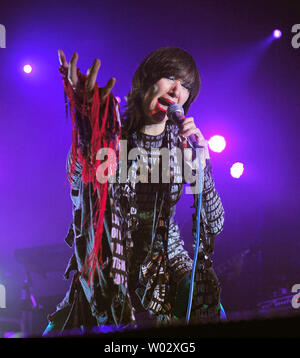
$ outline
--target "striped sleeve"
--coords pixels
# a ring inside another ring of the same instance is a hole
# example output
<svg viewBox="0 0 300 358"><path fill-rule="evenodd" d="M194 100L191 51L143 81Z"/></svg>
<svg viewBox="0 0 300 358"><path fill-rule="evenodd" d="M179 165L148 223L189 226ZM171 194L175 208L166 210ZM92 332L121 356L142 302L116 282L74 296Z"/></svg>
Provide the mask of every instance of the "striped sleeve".
<svg viewBox="0 0 300 358"><path fill-rule="evenodd" d="M206 166L204 172L204 180L202 196L202 206L206 216L207 222L207 228L208 232L214 236L218 234L223 230L224 222L224 215L225 215L223 206L221 200L217 191L216 192L214 181L212 175L212 170L210 160L206 159Z"/></svg>

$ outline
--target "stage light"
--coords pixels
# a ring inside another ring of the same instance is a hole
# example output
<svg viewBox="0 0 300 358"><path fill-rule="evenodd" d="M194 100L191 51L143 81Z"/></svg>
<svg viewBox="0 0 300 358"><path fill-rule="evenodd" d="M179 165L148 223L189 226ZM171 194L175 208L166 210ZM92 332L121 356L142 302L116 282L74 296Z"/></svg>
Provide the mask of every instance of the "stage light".
<svg viewBox="0 0 300 358"><path fill-rule="evenodd" d="M209 146L209 147L212 151L220 153L221 152L225 149L226 145L226 142L223 136L218 135L214 135L216 136L211 137L208 142Z"/></svg>
<svg viewBox="0 0 300 358"><path fill-rule="evenodd" d="M28 64L23 67L24 72L28 74L32 72L32 66Z"/></svg>
<svg viewBox="0 0 300 358"><path fill-rule="evenodd" d="M236 178L240 178L244 171L244 167L243 163L237 162L233 164L230 170L231 174L232 177Z"/></svg>
<svg viewBox="0 0 300 358"><path fill-rule="evenodd" d="M118 103L120 104L121 102L121 98L118 96L115 97Z"/></svg>
<svg viewBox="0 0 300 358"><path fill-rule="evenodd" d="M280 30L278 29L277 29L273 31L273 37L277 39L281 37L282 34Z"/></svg>

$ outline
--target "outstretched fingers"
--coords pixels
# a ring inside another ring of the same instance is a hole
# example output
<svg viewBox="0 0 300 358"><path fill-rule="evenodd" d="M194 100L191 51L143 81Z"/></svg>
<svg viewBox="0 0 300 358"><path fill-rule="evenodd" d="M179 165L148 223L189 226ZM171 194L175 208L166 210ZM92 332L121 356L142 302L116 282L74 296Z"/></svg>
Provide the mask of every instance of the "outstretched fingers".
<svg viewBox="0 0 300 358"><path fill-rule="evenodd" d="M78 54L75 52L74 52L71 58L68 71L68 79L74 89L77 85L78 81L77 70Z"/></svg>
<svg viewBox="0 0 300 358"><path fill-rule="evenodd" d="M89 92L93 91L96 81L99 69L100 69L101 62L99 59L95 59L95 60L91 68L90 67L87 73L88 75L87 84L87 88Z"/></svg>
<svg viewBox="0 0 300 358"><path fill-rule="evenodd" d="M69 63L67 62L66 57L63 50L59 49L58 52L59 62L62 67L68 72L68 80L75 91L78 84L77 66L78 58L78 53L74 52ZM100 59L95 59L91 67L88 69L87 74L88 78L87 79L87 91L88 89L90 99L92 99L93 91L96 83L97 77L101 64ZM116 82L116 78L111 78L107 83L105 87L102 88L101 95L102 99L105 99L109 94L113 88Z"/></svg>
<svg viewBox="0 0 300 358"><path fill-rule="evenodd" d="M102 99L104 100L109 94L113 88L116 82L116 79L115 78L111 78L107 83L105 87L103 88L102 93Z"/></svg>
<svg viewBox="0 0 300 358"><path fill-rule="evenodd" d="M64 50L59 49L58 52L59 61L60 65L67 69L68 69L69 66L67 60L66 62L66 57L63 51Z"/></svg>

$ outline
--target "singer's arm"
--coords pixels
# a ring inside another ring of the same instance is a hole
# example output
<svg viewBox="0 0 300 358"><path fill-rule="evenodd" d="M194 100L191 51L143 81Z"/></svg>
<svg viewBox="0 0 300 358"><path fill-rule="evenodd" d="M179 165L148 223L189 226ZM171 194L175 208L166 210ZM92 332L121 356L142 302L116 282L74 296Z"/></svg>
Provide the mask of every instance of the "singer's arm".
<svg viewBox="0 0 300 358"><path fill-rule="evenodd" d="M202 193L202 212L204 211L202 218L205 222L207 230L210 234L214 236L218 234L222 231L224 223L224 209L219 195L215 187L214 179L213 179L211 162L209 158L205 158L205 166L202 165L203 188ZM182 156L184 157L184 162L183 166L184 170L184 183L190 183L191 186L199 185L199 181L197 176L199 176L199 166L197 158L192 161L190 160L186 161L186 156ZM186 152L192 152L195 156L195 150L191 148L192 149ZM188 167L188 174L185 173ZM198 193L198 190L195 192Z"/></svg>
<svg viewBox="0 0 300 358"><path fill-rule="evenodd" d="M202 195L202 206L204 210L206 218L206 223L207 229L210 234L214 236L218 235L223 229L224 223L224 209L219 195L216 189L212 174L212 169L210 159L206 159L206 166L204 170L203 190Z"/></svg>
<svg viewBox="0 0 300 358"><path fill-rule="evenodd" d="M212 168L209 153L208 144L201 132L196 126L192 117L184 119L181 133L181 137L179 137L184 154L183 156L185 164L192 170L194 179L198 171L199 163L197 159L195 149L191 148L188 141L184 139L193 133L196 136L198 144L203 147L199 149L196 149L200 151L200 156L203 179L202 206L204 212L202 216L205 222L207 231L212 235L215 236L222 231L224 223L224 209L219 195L215 187L212 172ZM189 148L191 150L184 150Z"/></svg>
<svg viewBox="0 0 300 358"><path fill-rule="evenodd" d="M108 125L104 128L106 132L101 134L110 135L111 139L114 140L114 133L119 132L116 127L120 126L120 119L118 103L111 92L116 80L112 77L104 87L98 87L96 80L100 66L100 60L96 59L93 64L88 70L86 75L81 74L77 67L78 53L74 53L69 63L67 62L66 57L63 51L59 49L58 53L60 66L59 70L62 76L65 94L68 99L72 120L72 147L68 156L67 167L67 172L72 186L76 187L81 175L82 167L78 160L78 151L83 158L88 158L91 151L91 138L95 143L105 115L108 119ZM92 116L99 118L99 126L94 124L92 129L91 123L94 123ZM98 133L94 130L98 128ZM114 123L113 118L117 119ZM96 115L97 111L98 117Z"/></svg>

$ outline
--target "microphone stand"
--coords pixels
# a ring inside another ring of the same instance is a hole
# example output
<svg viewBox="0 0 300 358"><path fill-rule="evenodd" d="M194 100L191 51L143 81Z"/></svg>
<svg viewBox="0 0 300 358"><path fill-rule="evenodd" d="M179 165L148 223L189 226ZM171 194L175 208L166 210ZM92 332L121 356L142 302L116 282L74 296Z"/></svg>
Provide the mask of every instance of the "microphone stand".
<svg viewBox="0 0 300 358"><path fill-rule="evenodd" d="M201 213L202 191L202 174L201 159L198 151L196 151L196 153L199 165L199 181L197 211L196 239L195 250L192 269L190 283L189 297L185 323L186 322L187 325L189 323L192 305L194 280L197 262L198 253L200 244L200 229ZM200 147L199 145L198 148Z"/></svg>

